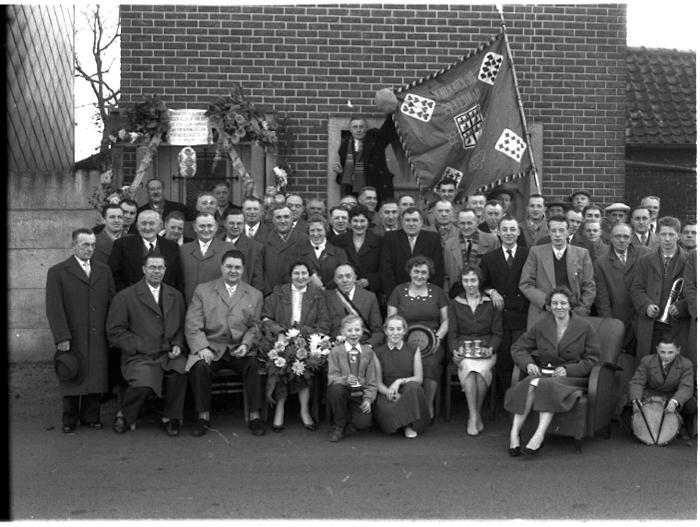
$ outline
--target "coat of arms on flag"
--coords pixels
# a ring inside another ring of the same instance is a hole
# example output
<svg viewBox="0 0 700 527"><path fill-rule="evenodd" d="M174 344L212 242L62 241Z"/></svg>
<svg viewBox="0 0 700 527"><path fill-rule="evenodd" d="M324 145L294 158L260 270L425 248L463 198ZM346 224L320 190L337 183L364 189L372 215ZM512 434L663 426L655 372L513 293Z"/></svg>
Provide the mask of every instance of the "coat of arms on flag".
<svg viewBox="0 0 700 527"><path fill-rule="evenodd" d="M448 171L461 174L459 187L468 193L481 188L485 188L504 178L511 179L525 175L531 166L529 156L523 155L527 148L525 131L520 116L515 83L510 62L506 59L508 51L504 33L500 33L488 43L484 43L454 64L440 71L395 90L396 97L400 110L393 113L394 122L412 171L423 191L433 188Z"/></svg>

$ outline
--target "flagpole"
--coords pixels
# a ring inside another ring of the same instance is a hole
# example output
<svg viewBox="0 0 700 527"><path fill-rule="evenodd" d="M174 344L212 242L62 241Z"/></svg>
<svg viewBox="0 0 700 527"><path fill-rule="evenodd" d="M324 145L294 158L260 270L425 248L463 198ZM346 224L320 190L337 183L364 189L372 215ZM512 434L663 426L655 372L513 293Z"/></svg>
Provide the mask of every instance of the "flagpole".
<svg viewBox="0 0 700 527"><path fill-rule="evenodd" d="M521 122L525 132L525 140L537 189L537 192L541 194L541 187L532 149L531 146L531 134L528 128L519 89L512 55L510 47L502 8L502 4L495 4L501 19L501 27L504 38L509 63L514 84Z"/></svg>

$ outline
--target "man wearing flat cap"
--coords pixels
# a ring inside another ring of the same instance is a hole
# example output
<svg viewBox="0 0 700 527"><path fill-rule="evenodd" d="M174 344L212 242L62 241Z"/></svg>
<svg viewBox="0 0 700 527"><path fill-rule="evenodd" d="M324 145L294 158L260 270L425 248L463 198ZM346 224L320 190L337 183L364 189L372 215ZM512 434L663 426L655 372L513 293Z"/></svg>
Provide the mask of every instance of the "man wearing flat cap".
<svg viewBox="0 0 700 527"><path fill-rule="evenodd" d="M109 307L115 292L115 287L110 267L93 259L96 242L96 237L90 229L82 228L72 232L72 255L66 260L51 267L47 273L46 294L46 314L59 354L71 353L70 361L59 361L56 368L59 379L59 389L63 399L62 429L65 434L73 433L78 423L97 429L102 429L100 418L101 395L108 391L108 346L105 331L105 324Z"/></svg>
<svg viewBox="0 0 700 527"><path fill-rule="evenodd" d="M546 218L548 219L554 216L564 215L568 209L568 203L561 200L556 200L554 199L546 201L545 205L546 213Z"/></svg>
<svg viewBox="0 0 700 527"><path fill-rule="evenodd" d="M569 199L570 203L570 207L578 212L583 213L584 208L591 204L591 195L588 191L579 189L575 191L570 195Z"/></svg>

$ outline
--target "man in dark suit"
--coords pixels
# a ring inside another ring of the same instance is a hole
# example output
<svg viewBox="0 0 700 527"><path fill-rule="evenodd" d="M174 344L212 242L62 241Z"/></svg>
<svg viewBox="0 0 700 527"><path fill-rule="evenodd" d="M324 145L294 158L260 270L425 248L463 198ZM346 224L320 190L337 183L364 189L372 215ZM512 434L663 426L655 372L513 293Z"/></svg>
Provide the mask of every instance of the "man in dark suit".
<svg viewBox="0 0 700 527"><path fill-rule="evenodd" d="M264 247L264 258L263 265L267 287L271 291L278 285L289 281L289 266L298 259L302 245L306 242L304 238L291 230L292 220L291 212L287 204L279 204L272 209L273 230L269 231L263 243Z"/></svg>
<svg viewBox="0 0 700 527"><path fill-rule="evenodd" d="M395 231L400 229L401 227L399 223L399 205L395 198L388 198L383 201L375 218L380 218L371 230L379 236L383 236L388 231Z"/></svg>
<svg viewBox="0 0 700 527"><path fill-rule="evenodd" d="M246 237L251 238L261 243L263 243L268 233L271 229L269 225L265 224L263 220L263 207L259 198L252 196L247 196L242 205L245 223L245 233Z"/></svg>
<svg viewBox="0 0 700 527"><path fill-rule="evenodd" d="M391 295L394 288L398 285L409 281L409 276L405 268L406 263L412 256L422 255L431 259L435 266L435 276L430 277L430 282L439 286L443 287L445 273L440 234L422 230L423 221L419 209L411 206L402 212L402 230L387 232L382 243L380 261L380 273L383 293L387 296Z"/></svg>
<svg viewBox="0 0 700 527"><path fill-rule="evenodd" d="M286 203L290 210L292 221L292 231L299 236L306 237L308 236L308 225L306 221L302 216L305 209L304 200L299 194L289 194L286 199Z"/></svg>
<svg viewBox="0 0 700 527"><path fill-rule="evenodd" d="M581 316L587 316L594 301L596 292L591 258L587 250L576 246L567 245L568 227L565 217L557 215L550 218L547 222L551 244L532 246L523 268L519 287L530 303L528 315L528 328L532 326L545 310L545 299L547 294L557 286L566 286L572 292L577 305L572 310Z"/></svg>
<svg viewBox="0 0 700 527"><path fill-rule="evenodd" d="M332 242L333 242L335 238L348 232L349 222L349 209L339 205L331 208L329 215L329 228L327 232L327 239Z"/></svg>
<svg viewBox="0 0 700 527"><path fill-rule="evenodd" d="M358 195L361 189L366 186L373 186L377 192L378 201L394 195L393 174L389 171L386 161L385 149L397 135L391 116L387 117L380 129L367 129L367 124L364 117L357 115L350 118L350 128L351 134L342 139L338 152L339 160L334 167L337 183L341 185L342 194L351 194Z"/></svg>
<svg viewBox="0 0 700 527"><path fill-rule="evenodd" d="M331 327L329 335L334 338L341 336L341 320L348 315L359 315L363 321L363 332L360 342L375 347L384 342L384 334L382 324L382 319L377 298L375 294L356 285L357 276L352 264L345 263L337 266L334 272L335 289L326 291L326 299Z"/></svg>
<svg viewBox="0 0 700 527"><path fill-rule="evenodd" d="M207 433L210 423L211 393L211 373L224 368L232 369L243 376L249 417L249 427L255 436L265 435L265 425L259 414L262 402L260 380L257 357L253 345L259 337L258 324L262 313L263 299L261 292L242 281L245 266L244 255L235 249L223 254L220 278L197 286L186 314L185 325L185 335L190 352L185 369L189 371L197 420L192 433L196 438Z"/></svg>
<svg viewBox="0 0 700 527"><path fill-rule="evenodd" d="M118 204L109 204L104 207L102 214L104 224L104 228L96 235L96 245L93 257L96 260L107 265L114 241L119 238L124 234L123 227L123 212L121 208Z"/></svg>
<svg viewBox="0 0 700 527"><path fill-rule="evenodd" d="M621 412L627 387L635 367L636 341L634 332L635 318L635 311L630 294L630 290L637 264L640 258L652 251L645 246L631 246L632 230L627 223L613 225L611 232L611 248L594 261L594 274L596 285L595 307L597 316L616 318L625 323L625 333L622 352L618 358L618 365L623 369L616 375L615 388L615 399L618 403L617 412Z"/></svg>
<svg viewBox="0 0 700 527"><path fill-rule="evenodd" d="M658 322L659 318L663 313L670 296L673 283L683 276L687 253L677 245L681 225L677 218L666 216L658 220L658 234L661 245L656 251L642 256L639 260L630 291L632 301L637 312L636 336L637 340L636 360L638 364L641 358L653 352L662 334L667 331L671 331L674 337L678 339L685 355L689 319L686 299L681 296L671 303L668 313L669 317L666 323Z"/></svg>
<svg viewBox="0 0 700 527"><path fill-rule="evenodd" d="M490 296L494 306L502 312L503 337L497 352L497 360L495 370L497 381L496 387L498 400L502 403L506 389L510 386L513 367L513 361L510 353L511 345L526 331L529 302L519 289L520 277L529 249L516 243L520 234L518 222L513 218L501 218L498 228L501 247L485 254L481 258L480 266L483 275L481 285L484 291Z"/></svg>
<svg viewBox="0 0 700 527"><path fill-rule="evenodd" d="M158 229L161 222L158 212L146 209L139 214L137 222L138 235L122 237L115 241L108 262L112 270L117 292L141 280L143 276L143 257L149 253L160 253L165 258L167 267L163 282L174 287L179 285L179 248L177 243L165 239L157 235Z"/></svg>
<svg viewBox="0 0 700 527"><path fill-rule="evenodd" d="M59 375L59 391L62 397L62 429L64 433L73 433L78 423L97 429L102 429L100 418L101 395L108 391L108 346L105 331L105 324L109 307L115 292L111 269L106 265L94 260L95 236L90 229L82 228L72 232L72 245L73 255L66 260L51 267L48 272L46 286L46 314L58 353L70 352L69 359L77 360L76 370L71 373L69 368L64 376L63 368L56 368Z"/></svg>
<svg viewBox="0 0 700 527"><path fill-rule="evenodd" d="M227 215L231 212L241 212L241 207L235 204L230 201L230 191L229 184L225 182L218 182L212 187L212 191L217 201L215 216L218 225L224 225Z"/></svg>
<svg viewBox="0 0 700 527"><path fill-rule="evenodd" d="M164 229L158 234L168 240L175 241L179 246L192 241L194 239L184 236L185 215L179 211L170 212L165 219Z"/></svg>
<svg viewBox="0 0 700 527"><path fill-rule="evenodd" d="M299 250L299 259L308 265L312 283L323 289L335 289L334 272L339 264L348 263L348 257L344 250L327 241L326 236L326 220L319 215L308 219L308 240L301 244Z"/></svg>
<svg viewBox="0 0 700 527"><path fill-rule="evenodd" d="M265 294L267 287L265 281L263 265L264 257L264 246L253 238L249 238L243 234L245 225L243 212L230 212L225 219L225 223L226 233L222 239L243 253L248 264L245 267L245 274L243 280Z"/></svg>
<svg viewBox="0 0 700 527"><path fill-rule="evenodd" d="M645 207L640 206L631 210L631 222L633 233L631 243L636 246L640 245L645 246L654 251L661 245L657 234L650 231L650 227L651 215L649 210Z"/></svg>
<svg viewBox="0 0 700 527"><path fill-rule="evenodd" d="M180 275L179 289L183 292L186 305L190 303L193 293L197 285L216 279L221 273L221 256L228 251L234 249L233 245L215 237L218 225L212 213L199 213L195 219L194 226L196 239L179 247Z"/></svg>
<svg viewBox="0 0 700 527"><path fill-rule="evenodd" d="M158 212L163 220L167 217L169 213L178 210L188 217L189 213L187 208L184 204L164 199L164 185L162 180L157 178L152 178L147 182L146 187L149 197L149 201L145 204L137 209L137 215L144 210L152 210Z"/></svg>
<svg viewBox="0 0 700 527"><path fill-rule="evenodd" d="M107 320L107 334L111 344L121 349L121 367L128 384L121 397L113 428L118 435L134 429L139 411L149 394L153 393L162 398L163 378L165 374L167 384L164 410L161 423L168 436L177 436L182 422L187 383L187 377L184 370L186 360L184 330L185 305L180 292L162 282L165 271L165 260L160 254L146 255L143 267L144 279L119 292L112 303Z"/></svg>

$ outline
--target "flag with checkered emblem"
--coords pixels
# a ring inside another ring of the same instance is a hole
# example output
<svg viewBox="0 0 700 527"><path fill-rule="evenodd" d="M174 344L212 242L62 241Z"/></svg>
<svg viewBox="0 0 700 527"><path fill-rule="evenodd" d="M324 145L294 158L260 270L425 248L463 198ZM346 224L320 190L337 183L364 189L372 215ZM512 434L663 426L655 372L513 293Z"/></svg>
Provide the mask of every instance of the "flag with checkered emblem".
<svg viewBox="0 0 700 527"><path fill-rule="evenodd" d="M520 117L513 75L507 57L507 44L502 33L489 42L483 44L451 66L396 90L398 105L393 117L399 137L413 172L423 189L433 189L447 173L459 182L459 187L468 193L526 175L530 167L525 134Z"/></svg>

